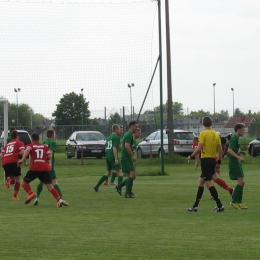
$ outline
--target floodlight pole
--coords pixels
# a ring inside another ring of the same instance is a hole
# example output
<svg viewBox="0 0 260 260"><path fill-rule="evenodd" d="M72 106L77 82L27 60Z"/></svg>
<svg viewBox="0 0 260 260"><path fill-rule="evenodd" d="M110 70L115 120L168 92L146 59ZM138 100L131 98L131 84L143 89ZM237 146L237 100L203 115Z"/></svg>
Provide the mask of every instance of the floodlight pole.
<svg viewBox="0 0 260 260"><path fill-rule="evenodd" d="M18 112L18 92L22 91L21 90L20 88L16 88L18 89L14 88L14 92L16 93L17 109L17 127L19 127L19 123Z"/></svg>
<svg viewBox="0 0 260 260"><path fill-rule="evenodd" d="M233 119L234 117L234 88L231 88L233 100Z"/></svg>
<svg viewBox="0 0 260 260"><path fill-rule="evenodd" d="M84 106L83 102L84 104L83 99L84 99L83 96L84 98L83 94L84 88L81 89L82 101L82 110L81 114L82 128L83 131L83 124L84 110Z"/></svg>
<svg viewBox="0 0 260 260"><path fill-rule="evenodd" d="M132 84L128 84L128 88L130 88L130 99L131 113L131 120L133 120L133 111L132 100L132 96L131 91L132 87L136 86L134 84L133 82Z"/></svg>
<svg viewBox="0 0 260 260"><path fill-rule="evenodd" d="M213 83L213 94L214 108L214 118L213 116L214 120L214 124L215 122L215 87L216 83Z"/></svg>

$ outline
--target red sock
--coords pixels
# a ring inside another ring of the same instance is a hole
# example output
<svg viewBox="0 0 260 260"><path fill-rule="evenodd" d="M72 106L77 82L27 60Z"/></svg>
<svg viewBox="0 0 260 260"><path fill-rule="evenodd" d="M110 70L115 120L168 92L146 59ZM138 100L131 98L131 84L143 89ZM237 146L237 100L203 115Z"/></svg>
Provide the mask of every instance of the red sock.
<svg viewBox="0 0 260 260"><path fill-rule="evenodd" d="M30 183L23 182L22 187L23 185L24 190L30 195L33 193L29 184Z"/></svg>
<svg viewBox="0 0 260 260"><path fill-rule="evenodd" d="M14 188L14 196L16 197L19 191L20 187L20 181L16 181Z"/></svg>
<svg viewBox="0 0 260 260"><path fill-rule="evenodd" d="M219 186L230 192L232 191L231 187L229 187L225 181L219 178L218 177L215 181Z"/></svg>
<svg viewBox="0 0 260 260"><path fill-rule="evenodd" d="M50 191L55 199L58 201L60 200L60 196L58 192L55 188L52 188Z"/></svg>

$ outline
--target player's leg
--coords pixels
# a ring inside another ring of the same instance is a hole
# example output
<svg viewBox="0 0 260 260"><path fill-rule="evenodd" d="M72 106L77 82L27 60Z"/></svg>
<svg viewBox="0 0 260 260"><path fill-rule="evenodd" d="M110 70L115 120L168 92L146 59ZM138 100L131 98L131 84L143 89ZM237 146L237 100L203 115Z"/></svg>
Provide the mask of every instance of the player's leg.
<svg viewBox="0 0 260 260"><path fill-rule="evenodd" d="M19 200L18 195L18 193L20 189L20 175L16 176L13 178L15 179L14 192L12 200Z"/></svg>
<svg viewBox="0 0 260 260"><path fill-rule="evenodd" d="M113 171L111 176L110 185L116 185L115 181L116 175L117 177L117 172ZM119 181L118 180L118 182L119 182Z"/></svg>
<svg viewBox="0 0 260 260"><path fill-rule="evenodd" d="M53 187L51 177L49 172L41 172L41 176L40 174L39 177L38 177L42 183L44 183L46 187L50 192L53 196L57 202L57 207L61 207L63 205L63 201L60 196L58 191Z"/></svg>
<svg viewBox="0 0 260 260"><path fill-rule="evenodd" d="M126 185L126 192L125 197L128 198L134 198L135 196L132 192L133 182L136 178L136 172L134 171L130 171L129 173L129 177L127 182Z"/></svg>
<svg viewBox="0 0 260 260"><path fill-rule="evenodd" d="M108 160L106 160L106 166L107 170L106 174L102 176L98 182L93 188L97 193L99 188L99 187L103 182L108 180L108 179L111 174L111 172L113 168L113 162Z"/></svg>
<svg viewBox="0 0 260 260"><path fill-rule="evenodd" d="M34 202L34 205L38 205L39 202L39 198L41 193L43 189L43 183L41 182L39 182L38 186L37 184L36 198Z"/></svg>
<svg viewBox="0 0 260 260"><path fill-rule="evenodd" d="M38 172L34 172L29 170L23 179L22 186L25 191L29 196L27 198L24 203L27 204L33 199L34 199L36 195L33 192L29 183L38 177Z"/></svg>
<svg viewBox="0 0 260 260"><path fill-rule="evenodd" d="M218 177L217 173L214 173L212 176L213 181L219 185L219 186L228 191L231 196L232 196L233 190L233 188L232 188L222 179Z"/></svg>
<svg viewBox="0 0 260 260"><path fill-rule="evenodd" d="M205 184L204 180L200 175L198 182L198 188L195 202L192 207L188 208L187 211L192 212L197 212L197 208L199 204L203 194L204 190L204 184Z"/></svg>

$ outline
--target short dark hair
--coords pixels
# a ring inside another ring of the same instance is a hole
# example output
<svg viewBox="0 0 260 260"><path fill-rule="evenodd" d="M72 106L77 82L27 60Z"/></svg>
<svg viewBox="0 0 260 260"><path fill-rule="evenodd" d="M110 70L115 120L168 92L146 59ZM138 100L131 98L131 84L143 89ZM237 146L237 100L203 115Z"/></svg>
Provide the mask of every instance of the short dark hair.
<svg viewBox="0 0 260 260"><path fill-rule="evenodd" d="M245 128L245 125L241 123L237 123L234 128L234 130L236 133L238 129L239 130Z"/></svg>
<svg viewBox="0 0 260 260"><path fill-rule="evenodd" d="M50 138L54 136L55 131L52 129L48 129L46 133L47 138Z"/></svg>
<svg viewBox="0 0 260 260"><path fill-rule="evenodd" d="M16 130L16 128L10 128L10 132L9 130L10 134L13 130Z"/></svg>
<svg viewBox="0 0 260 260"><path fill-rule="evenodd" d="M212 125L212 120L209 116L205 116L203 119L203 126L207 127L211 127Z"/></svg>
<svg viewBox="0 0 260 260"><path fill-rule="evenodd" d="M16 130L12 130L10 134L11 139L16 139L18 136L18 132Z"/></svg>
<svg viewBox="0 0 260 260"><path fill-rule="evenodd" d="M130 121L129 124L129 128L134 125L139 123L136 121Z"/></svg>
<svg viewBox="0 0 260 260"><path fill-rule="evenodd" d="M32 141L39 141L39 134L35 132L31 134Z"/></svg>

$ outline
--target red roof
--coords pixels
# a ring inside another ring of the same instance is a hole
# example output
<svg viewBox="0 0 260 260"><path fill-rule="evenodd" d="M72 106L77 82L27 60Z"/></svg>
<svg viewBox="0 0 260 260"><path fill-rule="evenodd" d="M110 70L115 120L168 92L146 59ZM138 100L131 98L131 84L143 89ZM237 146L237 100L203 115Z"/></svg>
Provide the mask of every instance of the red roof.
<svg viewBox="0 0 260 260"><path fill-rule="evenodd" d="M236 117L230 118L224 127L225 128L234 128L234 127L237 123L241 123L245 125L245 127L248 127L249 126L251 122L255 121L256 120L252 117L248 117L242 116L240 117Z"/></svg>

